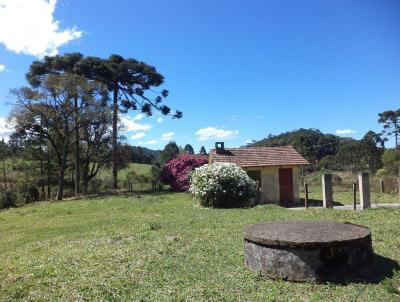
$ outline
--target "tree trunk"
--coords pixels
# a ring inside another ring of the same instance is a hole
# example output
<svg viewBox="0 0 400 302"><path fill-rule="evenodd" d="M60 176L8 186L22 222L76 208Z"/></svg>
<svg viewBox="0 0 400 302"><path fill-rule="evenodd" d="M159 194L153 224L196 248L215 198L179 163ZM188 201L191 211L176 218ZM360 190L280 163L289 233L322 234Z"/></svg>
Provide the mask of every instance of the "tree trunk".
<svg viewBox="0 0 400 302"><path fill-rule="evenodd" d="M83 194L86 195L88 194L88 164L86 163L84 163L82 169L83 167L83 186L84 186L83 190Z"/></svg>
<svg viewBox="0 0 400 302"><path fill-rule="evenodd" d="M44 200L45 200L45 194L44 177L43 160L41 156L40 163L40 170L41 178L40 176L41 181L40 186L41 184L41 191L42 195L41 199Z"/></svg>
<svg viewBox="0 0 400 302"><path fill-rule="evenodd" d="M74 194L75 196L79 194L80 173L80 165L79 158L80 160L79 147L79 135L78 114L78 100L79 99L75 98L75 104L74 102L75 112L75 146L74 154L75 158L75 162L74 189Z"/></svg>
<svg viewBox="0 0 400 302"><path fill-rule="evenodd" d="M50 164L50 157L48 154L47 161L47 200L50 200L51 198L51 176L50 167L51 169Z"/></svg>
<svg viewBox="0 0 400 302"><path fill-rule="evenodd" d="M7 191L7 185L6 172L5 161L3 161L3 173L4 181L5 191Z"/></svg>
<svg viewBox="0 0 400 302"><path fill-rule="evenodd" d="M118 87L116 83L114 87L113 102L113 121L112 146L112 172L113 190L117 190L118 186L117 179L117 138L118 124L117 126L118 118Z"/></svg>
<svg viewBox="0 0 400 302"><path fill-rule="evenodd" d="M59 169L58 188L57 196L56 198L57 200L61 200L63 199L64 189L64 180L66 168L68 151L68 147L69 143L65 144L64 149L62 155L61 161Z"/></svg>
<svg viewBox="0 0 400 302"><path fill-rule="evenodd" d="M62 200L63 199L64 187L64 180L65 170L66 169L60 168L59 172L58 181L58 188L57 195L56 199L58 200Z"/></svg>
<svg viewBox="0 0 400 302"><path fill-rule="evenodd" d="M87 178L84 178L84 195L86 196L88 193L88 183Z"/></svg>

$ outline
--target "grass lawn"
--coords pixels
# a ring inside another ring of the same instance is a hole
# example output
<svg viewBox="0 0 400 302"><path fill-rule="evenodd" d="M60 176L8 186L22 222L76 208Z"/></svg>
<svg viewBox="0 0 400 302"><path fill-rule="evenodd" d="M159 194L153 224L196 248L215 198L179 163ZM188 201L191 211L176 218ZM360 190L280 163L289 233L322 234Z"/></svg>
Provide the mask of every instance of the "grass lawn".
<svg viewBox="0 0 400 302"><path fill-rule="evenodd" d="M272 220L322 220L326 219L351 222L368 226L372 229L374 250L377 254L399 261L400 257L400 210L343 211L324 209L310 209L306 211L295 211L273 206L260 206L249 209L200 209L186 193L166 193L158 195L145 195L141 198L126 196L95 198L78 201L39 203L16 209L0 211L0 301L129 301L136 300L163 301L168 300L197 301L201 300L232 301L400 301L400 296L391 291L399 285L400 275L397 271L390 279L382 279L375 283L352 283L344 285L332 284L297 283L269 280L247 270L244 265L242 234L244 224Z"/></svg>

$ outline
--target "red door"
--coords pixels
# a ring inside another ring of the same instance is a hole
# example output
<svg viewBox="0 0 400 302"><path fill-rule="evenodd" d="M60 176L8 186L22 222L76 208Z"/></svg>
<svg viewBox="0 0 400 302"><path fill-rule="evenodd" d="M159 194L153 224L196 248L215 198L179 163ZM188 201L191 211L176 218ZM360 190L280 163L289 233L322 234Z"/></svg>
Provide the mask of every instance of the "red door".
<svg viewBox="0 0 400 302"><path fill-rule="evenodd" d="M281 168L283 169L279 169L279 175L280 197L280 203L283 205L287 205L291 203L293 203L294 199L293 184L293 177L292 168Z"/></svg>

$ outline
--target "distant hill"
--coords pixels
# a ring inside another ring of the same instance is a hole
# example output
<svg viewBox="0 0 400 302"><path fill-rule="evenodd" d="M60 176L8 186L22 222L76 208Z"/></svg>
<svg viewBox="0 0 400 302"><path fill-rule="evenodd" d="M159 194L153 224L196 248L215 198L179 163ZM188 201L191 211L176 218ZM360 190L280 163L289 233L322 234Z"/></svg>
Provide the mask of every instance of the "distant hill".
<svg viewBox="0 0 400 302"><path fill-rule="evenodd" d="M133 163L151 164L155 161L160 163L161 150L153 150L145 147L135 146L131 146L132 150L131 155L131 159Z"/></svg>
<svg viewBox="0 0 400 302"><path fill-rule="evenodd" d="M324 157L327 156L335 156L339 149L339 145L345 142L354 141L354 139L341 137L331 134L325 134L317 129L300 129L283 133L276 135L269 135L264 139L247 144L246 146L271 146L269 147L291 145L304 157L313 165Z"/></svg>

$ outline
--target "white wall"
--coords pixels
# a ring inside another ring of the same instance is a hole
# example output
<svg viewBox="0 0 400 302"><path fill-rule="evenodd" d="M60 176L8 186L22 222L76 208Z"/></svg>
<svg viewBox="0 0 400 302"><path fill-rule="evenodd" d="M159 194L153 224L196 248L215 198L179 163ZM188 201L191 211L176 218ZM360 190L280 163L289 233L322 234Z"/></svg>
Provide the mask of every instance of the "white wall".
<svg viewBox="0 0 400 302"><path fill-rule="evenodd" d="M263 204L270 203L279 204L280 197L279 178L279 168L292 168L293 173L293 179L294 201L299 203L299 177L300 171L299 167L295 166L270 166L268 167L246 167L243 169L247 171L254 170L261 170L261 185L260 192L261 190L260 203Z"/></svg>

